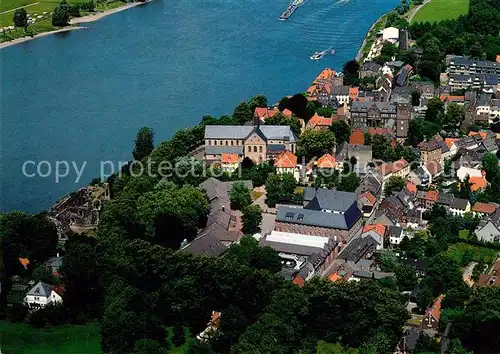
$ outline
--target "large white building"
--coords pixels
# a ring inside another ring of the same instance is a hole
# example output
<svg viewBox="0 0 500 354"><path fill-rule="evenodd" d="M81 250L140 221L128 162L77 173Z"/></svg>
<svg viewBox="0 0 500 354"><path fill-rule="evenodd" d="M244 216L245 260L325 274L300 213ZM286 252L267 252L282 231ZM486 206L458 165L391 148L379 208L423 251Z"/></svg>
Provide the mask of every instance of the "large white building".
<svg viewBox="0 0 500 354"><path fill-rule="evenodd" d="M32 288L28 291L24 299L25 304L31 307L43 307L50 304L56 303L60 303L63 301L61 296L54 290L54 286L40 281Z"/></svg>

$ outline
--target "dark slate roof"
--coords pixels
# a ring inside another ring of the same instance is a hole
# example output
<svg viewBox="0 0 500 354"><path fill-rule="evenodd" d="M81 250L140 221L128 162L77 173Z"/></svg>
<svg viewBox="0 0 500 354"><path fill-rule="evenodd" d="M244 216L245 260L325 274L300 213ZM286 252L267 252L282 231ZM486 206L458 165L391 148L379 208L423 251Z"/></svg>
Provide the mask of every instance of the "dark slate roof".
<svg viewBox="0 0 500 354"><path fill-rule="evenodd" d="M45 261L44 264L49 267L62 267L63 263L63 257L59 257L55 256L57 257L52 257Z"/></svg>
<svg viewBox="0 0 500 354"><path fill-rule="evenodd" d="M411 352L415 349L417 341L420 336L422 329L418 328L409 328L406 333L401 337L402 341L404 344L405 348L401 348L407 350Z"/></svg>
<svg viewBox="0 0 500 354"><path fill-rule="evenodd" d="M223 153L234 153L239 155L243 155L243 146L206 146L205 149L205 154L212 155L220 155Z"/></svg>
<svg viewBox="0 0 500 354"><path fill-rule="evenodd" d="M289 223L319 227L348 230L352 227L361 216L361 212L357 206L356 202L343 214L332 213L315 210L279 205L277 209L276 221L287 223Z"/></svg>
<svg viewBox="0 0 500 354"><path fill-rule="evenodd" d="M368 271L356 270L353 272L353 276L354 276L362 278L371 278L373 277L373 273Z"/></svg>
<svg viewBox="0 0 500 354"><path fill-rule="evenodd" d="M316 190L316 195L307 206L305 206L306 209L319 210L330 210L334 211L345 212L354 204L356 204L357 198L356 193L347 192L339 191L335 189L330 189L320 188Z"/></svg>
<svg viewBox="0 0 500 354"><path fill-rule="evenodd" d="M481 94L477 100L476 102L476 106L489 106L492 100L492 98L490 94Z"/></svg>
<svg viewBox="0 0 500 354"><path fill-rule="evenodd" d="M428 262L425 260L420 260L412 258L403 258L402 261L405 264L416 268L420 270L426 270L428 265Z"/></svg>
<svg viewBox="0 0 500 354"><path fill-rule="evenodd" d="M401 227L397 226L388 226L388 236L394 236L399 237L401 234L403 229Z"/></svg>
<svg viewBox="0 0 500 354"><path fill-rule="evenodd" d="M451 205L454 199L454 195L452 194L439 193L437 204L439 204L449 206Z"/></svg>
<svg viewBox="0 0 500 354"><path fill-rule="evenodd" d="M350 88L347 86L333 86L331 92L332 95L349 95Z"/></svg>
<svg viewBox="0 0 500 354"><path fill-rule="evenodd" d="M369 61L365 61L362 66L361 65L360 71L371 71L378 72L382 67L381 65L375 62Z"/></svg>
<svg viewBox="0 0 500 354"><path fill-rule="evenodd" d="M221 125L220 125L207 125L205 128L205 139L245 139L255 130L254 126ZM258 133L266 139L272 140L275 139L281 139L288 140L295 143L298 139L289 126L262 125L257 129Z"/></svg>
<svg viewBox="0 0 500 354"><path fill-rule="evenodd" d="M26 295L33 296L49 297L54 286L40 281L34 287L30 289Z"/></svg>
<svg viewBox="0 0 500 354"><path fill-rule="evenodd" d="M279 144L271 144L267 146L267 151L270 152L280 152L286 150L286 149L285 145Z"/></svg>
<svg viewBox="0 0 500 354"><path fill-rule="evenodd" d="M351 112L366 112L373 106L375 106L380 112L385 113L396 113L396 105L395 103L387 102L366 102L354 101L351 105Z"/></svg>
<svg viewBox="0 0 500 354"><path fill-rule="evenodd" d="M310 187L305 187L304 190L303 200L308 202L312 200L316 195L316 188Z"/></svg>
<svg viewBox="0 0 500 354"><path fill-rule="evenodd" d="M374 196L377 196L381 189L382 184L378 178L374 175L372 173L368 173L363 179L360 184L359 191L361 193L367 191L371 192Z"/></svg>
<svg viewBox="0 0 500 354"><path fill-rule="evenodd" d="M450 207L454 209L465 210L468 204L468 200L459 198L454 198L452 203Z"/></svg>
<svg viewBox="0 0 500 354"><path fill-rule="evenodd" d="M183 248L181 250L192 254L213 257L217 257L223 254L228 248L211 233L203 233Z"/></svg>
<svg viewBox="0 0 500 354"><path fill-rule="evenodd" d="M349 261L357 262L370 250L376 249L377 243L372 237L359 237L352 240L341 252L338 257L340 259L351 260Z"/></svg>

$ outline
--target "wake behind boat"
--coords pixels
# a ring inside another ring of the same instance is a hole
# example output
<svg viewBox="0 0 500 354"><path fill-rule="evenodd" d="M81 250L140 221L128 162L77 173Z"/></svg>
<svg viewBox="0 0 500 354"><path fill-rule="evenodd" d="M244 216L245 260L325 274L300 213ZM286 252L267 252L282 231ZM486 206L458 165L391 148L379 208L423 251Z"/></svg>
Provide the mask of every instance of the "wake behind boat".
<svg viewBox="0 0 500 354"><path fill-rule="evenodd" d="M323 51L317 52L316 52L309 58L312 60L319 60L324 56L331 50L332 55L336 53L335 52L334 49L329 48Z"/></svg>

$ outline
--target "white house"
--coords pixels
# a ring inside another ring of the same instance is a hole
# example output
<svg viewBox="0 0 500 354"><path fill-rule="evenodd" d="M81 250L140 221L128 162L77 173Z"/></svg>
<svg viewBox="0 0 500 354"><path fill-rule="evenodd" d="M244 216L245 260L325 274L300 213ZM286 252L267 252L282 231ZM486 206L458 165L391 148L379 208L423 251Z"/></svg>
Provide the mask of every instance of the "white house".
<svg viewBox="0 0 500 354"><path fill-rule="evenodd" d="M383 30L382 36L384 41L397 40L399 40L399 29L395 27L388 27Z"/></svg>
<svg viewBox="0 0 500 354"><path fill-rule="evenodd" d="M466 213L471 211L471 206L468 200L459 198L454 198L450 206L450 211L453 215L458 216L462 216Z"/></svg>
<svg viewBox="0 0 500 354"><path fill-rule="evenodd" d="M63 301L61 296L54 290L54 286L40 281L32 288L28 291L24 299L25 304L31 307L43 307L49 304L56 303L60 303Z"/></svg>
<svg viewBox="0 0 500 354"><path fill-rule="evenodd" d="M457 171L457 176L460 181L464 181L464 180L467 175L470 177L483 177L482 171L481 170L468 167L461 166Z"/></svg>

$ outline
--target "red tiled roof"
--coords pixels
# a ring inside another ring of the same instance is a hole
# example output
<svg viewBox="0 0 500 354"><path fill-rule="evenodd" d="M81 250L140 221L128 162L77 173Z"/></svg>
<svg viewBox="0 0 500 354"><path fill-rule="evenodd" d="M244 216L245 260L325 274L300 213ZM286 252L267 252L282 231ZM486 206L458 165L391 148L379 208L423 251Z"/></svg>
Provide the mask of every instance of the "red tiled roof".
<svg viewBox="0 0 500 354"><path fill-rule="evenodd" d="M377 200L376 197L370 192L368 191L361 194L360 193L360 198L365 198L373 205L375 204Z"/></svg>
<svg viewBox="0 0 500 354"><path fill-rule="evenodd" d="M288 150L285 150L278 155L275 160L274 166L278 168L292 168L296 167L297 163L297 156Z"/></svg>
<svg viewBox="0 0 500 354"><path fill-rule="evenodd" d="M444 297L444 295L439 295L433 302L432 306L426 310L426 314L430 314L432 317L438 321L439 321L441 313L441 303Z"/></svg>
<svg viewBox="0 0 500 354"><path fill-rule="evenodd" d="M497 55L496 58L496 62L500 63L500 55Z"/></svg>
<svg viewBox="0 0 500 354"><path fill-rule="evenodd" d="M238 154L234 153L222 153L221 160L222 163L237 163L238 161Z"/></svg>
<svg viewBox="0 0 500 354"><path fill-rule="evenodd" d="M371 136L376 135L392 135L392 130L388 128L380 128L370 127L368 130L368 132Z"/></svg>
<svg viewBox="0 0 500 354"><path fill-rule="evenodd" d="M416 194L417 192L417 186L413 183L411 182L408 182L406 183L406 187L412 194Z"/></svg>
<svg viewBox="0 0 500 354"><path fill-rule="evenodd" d="M317 126L331 126L332 124L332 118L327 118L320 116L319 116L316 112L312 118L308 121L307 126L313 128Z"/></svg>
<svg viewBox="0 0 500 354"><path fill-rule="evenodd" d="M366 224L363 229L363 233L371 231L377 232L376 233L383 237L384 236L386 231L386 227L384 225L380 224Z"/></svg>
<svg viewBox="0 0 500 354"><path fill-rule="evenodd" d="M472 211L475 212L481 213L492 214L495 212L496 208L496 206L492 204L488 203L476 202L472 208Z"/></svg>
<svg viewBox="0 0 500 354"><path fill-rule="evenodd" d="M432 160L426 164L426 165L427 170L432 174L430 175L434 176L441 172L441 166L439 162Z"/></svg>
<svg viewBox="0 0 500 354"><path fill-rule="evenodd" d="M336 74L337 73L333 70L329 68L325 68L316 78L314 81L315 83L322 80L329 80L333 78Z"/></svg>
<svg viewBox="0 0 500 354"><path fill-rule="evenodd" d="M299 286L299 287L303 287L305 283L304 279L299 275L298 275L293 279L292 283L293 283Z"/></svg>
<svg viewBox="0 0 500 354"><path fill-rule="evenodd" d="M355 100L358 96L359 92L359 88L357 87L350 87L349 90L349 97L351 100Z"/></svg>
<svg viewBox="0 0 500 354"><path fill-rule="evenodd" d="M392 163L385 163L380 166L380 172L385 176L389 174L390 173L395 173L400 171L406 167L408 166L408 162L403 159L398 160Z"/></svg>
<svg viewBox="0 0 500 354"><path fill-rule="evenodd" d="M264 120L271 117L280 112L278 108L274 107L273 108L261 107L256 107L254 113L254 117Z"/></svg>
<svg viewBox="0 0 500 354"><path fill-rule="evenodd" d="M355 129L352 133L350 137L349 143L353 145L364 145L365 140L363 131L360 129Z"/></svg>
<svg viewBox="0 0 500 354"><path fill-rule="evenodd" d="M343 277L341 276L336 272L331 274L328 277L329 281L334 282L338 281L343 280Z"/></svg>
<svg viewBox="0 0 500 354"><path fill-rule="evenodd" d="M456 141L461 140L458 138L445 138L445 144L449 147L447 148L451 148L452 144Z"/></svg>
<svg viewBox="0 0 500 354"><path fill-rule="evenodd" d="M335 168L336 166L336 159L330 154L324 154L324 155L320 157L317 161L316 166L319 168Z"/></svg>
<svg viewBox="0 0 500 354"><path fill-rule="evenodd" d="M291 117L293 113L291 113L293 112L287 109L284 109L281 113L286 117Z"/></svg>
<svg viewBox="0 0 500 354"><path fill-rule="evenodd" d="M471 185L471 190L473 191L477 191L477 190L486 188L487 184L487 182L485 178L484 177L480 177L474 176L469 178L469 182Z"/></svg>
<svg viewBox="0 0 500 354"><path fill-rule="evenodd" d="M480 132L470 131L468 135L469 136L480 135L482 139L485 139L487 136L487 132L483 131Z"/></svg>
<svg viewBox="0 0 500 354"><path fill-rule="evenodd" d="M456 102L460 102L465 101L465 96L454 96L445 94L441 94L440 97L441 101L443 102L447 101Z"/></svg>
<svg viewBox="0 0 500 354"><path fill-rule="evenodd" d="M439 192L434 190L429 190L431 191L427 191L424 198L426 200L433 201L437 201L439 197Z"/></svg>

